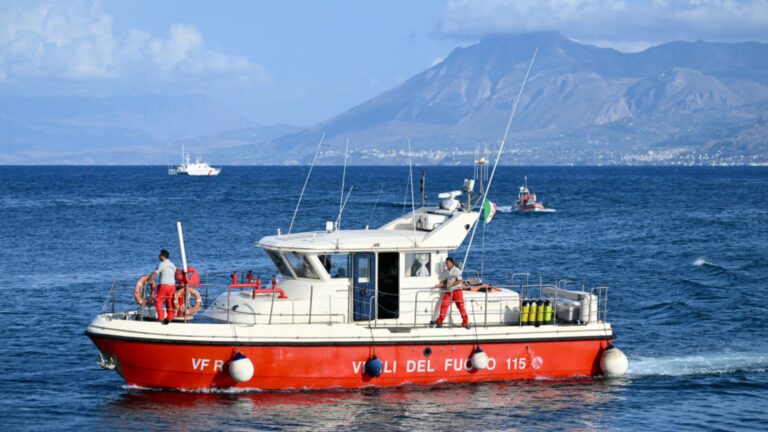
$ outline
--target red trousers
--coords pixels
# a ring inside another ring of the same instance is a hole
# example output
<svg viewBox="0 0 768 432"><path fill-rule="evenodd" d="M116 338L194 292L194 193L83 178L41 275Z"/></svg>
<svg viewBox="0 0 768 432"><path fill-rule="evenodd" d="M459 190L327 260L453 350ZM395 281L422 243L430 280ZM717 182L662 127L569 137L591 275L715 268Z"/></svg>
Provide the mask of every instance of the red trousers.
<svg viewBox="0 0 768 432"><path fill-rule="evenodd" d="M443 295L440 312L437 323L442 324L446 316L448 310L451 303L451 298L455 302L462 318L462 325L466 326L468 323L468 317L464 306L463 291L460 287L451 292L445 292Z"/></svg>
<svg viewBox="0 0 768 432"><path fill-rule="evenodd" d="M163 307L163 303L166 303L167 315L167 319L172 320L174 319L174 313L173 298L176 289L175 285L159 285L157 291L155 301L155 305L159 321L163 321L166 317Z"/></svg>

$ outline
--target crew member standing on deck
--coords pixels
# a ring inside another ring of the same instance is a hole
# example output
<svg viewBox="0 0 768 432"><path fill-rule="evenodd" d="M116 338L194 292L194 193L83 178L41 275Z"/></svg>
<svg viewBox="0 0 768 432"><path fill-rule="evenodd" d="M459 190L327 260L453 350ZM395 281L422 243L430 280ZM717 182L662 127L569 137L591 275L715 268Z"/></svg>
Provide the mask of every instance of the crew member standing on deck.
<svg viewBox="0 0 768 432"><path fill-rule="evenodd" d="M173 298L176 290L174 274L175 276L176 266L169 260L169 251L162 249L159 255L160 262L156 270L149 276L149 280L153 280L158 275L160 275L160 283L157 289L155 300L155 305L157 312L158 320L167 325L170 321L174 319L174 313ZM167 313L163 310L164 302Z"/></svg>
<svg viewBox="0 0 768 432"><path fill-rule="evenodd" d="M446 269L441 276L441 280L439 284L434 287L447 290L443 294L439 316L436 321L432 321L429 323L441 328L452 300L456 303L462 318L462 326L468 329L470 328L467 315L464 304L462 285L462 272L455 265L453 258L449 257L445 260Z"/></svg>

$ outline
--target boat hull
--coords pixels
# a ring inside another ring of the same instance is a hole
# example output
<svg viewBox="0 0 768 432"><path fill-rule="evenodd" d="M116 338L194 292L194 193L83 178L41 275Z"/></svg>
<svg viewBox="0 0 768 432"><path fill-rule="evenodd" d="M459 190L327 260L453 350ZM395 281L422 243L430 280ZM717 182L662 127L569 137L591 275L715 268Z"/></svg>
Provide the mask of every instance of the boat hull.
<svg viewBox="0 0 768 432"><path fill-rule="evenodd" d="M196 176L215 176L219 175L221 170L219 169L212 169L208 170L201 170L178 172L177 174L179 175Z"/></svg>
<svg viewBox="0 0 768 432"><path fill-rule="evenodd" d="M518 212L525 213L551 213L555 211L554 209L546 208L540 203L534 203L536 204L516 205L514 210Z"/></svg>
<svg viewBox="0 0 768 432"><path fill-rule="evenodd" d="M475 348L474 343L418 343L382 345L337 345L330 343L307 345L292 344L246 345L191 343L171 343L124 339L88 334L100 351L116 360L116 370L128 384L142 387L191 390L238 388L270 390L384 387L407 385L431 385L443 382L468 382L521 380L541 378L553 379L577 376L591 377L600 375L600 358L610 338L513 342L480 342L480 347L489 356L488 368L475 371L470 360ZM238 351L253 361L255 373L248 382L236 382L229 374L229 362ZM365 363L374 353L383 363L383 371L380 377L372 377L365 372Z"/></svg>

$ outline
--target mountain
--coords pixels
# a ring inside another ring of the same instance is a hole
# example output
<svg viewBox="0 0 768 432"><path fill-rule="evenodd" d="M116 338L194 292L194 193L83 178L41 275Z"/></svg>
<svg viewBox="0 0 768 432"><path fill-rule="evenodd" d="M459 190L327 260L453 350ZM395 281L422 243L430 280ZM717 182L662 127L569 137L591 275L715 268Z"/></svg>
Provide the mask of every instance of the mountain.
<svg viewBox="0 0 768 432"><path fill-rule="evenodd" d="M635 54L581 44L551 31L515 35L490 36L469 47L455 49L443 61L390 90L308 130L261 145L261 149L290 149L295 162L308 162L323 131L329 147L340 148L348 137L356 150L352 160L358 163L390 163L404 160L397 152L406 148L409 137L422 163L469 162L477 146L497 147L534 49L539 51L514 120L504 163L635 163L651 154L650 163L685 162L708 156L702 153L716 147L723 162L744 163L767 158L766 140L759 135L765 127L768 92L768 45L754 42L736 43L671 42ZM326 162L338 162L338 154ZM698 125L698 130L690 130L689 125Z"/></svg>
<svg viewBox="0 0 768 432"><path fill-rule="evenodd" d="M308 129L287 125L258 125L209 96L184 96L40 97L0 95L0 164L27 163L162 164L180 152L182 146L216 164L309 164L322 133L326 142L320 164L342 164L345 140L351 140L350 164L395 164L408 162L406 150L410 138L416 164L472 163L477 148L497 148L533 52L539 50L518 107L502 162L506 164L739 164L768 163L768 43L669 42L634 54L580 43L553 32L536 32L514 35L491 35L472 45L454 49L444 60L385 92Z"/></svg>

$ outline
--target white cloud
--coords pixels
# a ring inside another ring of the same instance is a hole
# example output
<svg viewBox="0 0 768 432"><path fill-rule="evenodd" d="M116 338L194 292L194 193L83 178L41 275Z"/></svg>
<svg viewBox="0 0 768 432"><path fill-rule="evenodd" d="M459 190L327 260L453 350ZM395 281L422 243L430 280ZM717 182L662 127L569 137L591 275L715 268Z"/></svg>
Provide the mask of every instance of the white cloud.
<svg viewBox="0 0 768 432"><path fill-rule="evenodd" d="M173 24L170 29L169 35L168 39L152 39L148 45L148 50L153 61L157 64L164 68L173 68L188 59L190 53L200 50L203 44L203 36L193 27L188 25L178 24Z"/></svg>
<svg viewBox="0 0 768 432"><path fill-rule="evenodd" d="M268 79L262 68L243 56L232 55L207 48L202 34L192 25L176 23L171 25L167 36L156 36L144 31L133 29L122 35L116 35L113 30L111 16L105 12L99 2L88 0L78 0L73 2L21 2L0 7L0 79L48 78L85 80L90 79L116 79L136 76L160 79L226 74L252 78L261 81Z"/></svg>
<svg viewBox="0 0 768 432"><path fill-rule="evenodd" d="M693 40L702 39L714 41L768 40L768 0L739 1L735 0L653 0L649 1L619 0L451 0L446 5L440 27L441 32L448 35L477 37L492 33L513 33L544 30L553 30L578 40L633 50L655 43L673 40Z"/></svg>

